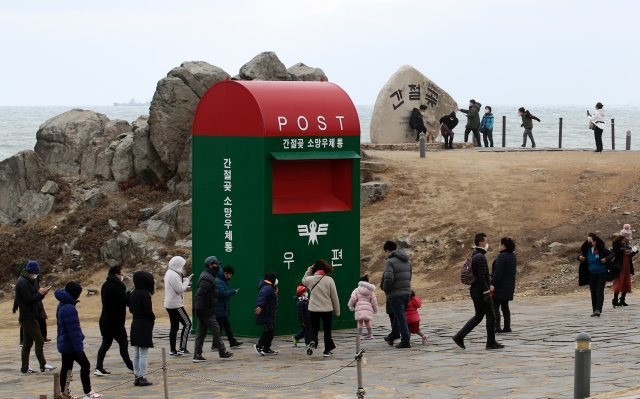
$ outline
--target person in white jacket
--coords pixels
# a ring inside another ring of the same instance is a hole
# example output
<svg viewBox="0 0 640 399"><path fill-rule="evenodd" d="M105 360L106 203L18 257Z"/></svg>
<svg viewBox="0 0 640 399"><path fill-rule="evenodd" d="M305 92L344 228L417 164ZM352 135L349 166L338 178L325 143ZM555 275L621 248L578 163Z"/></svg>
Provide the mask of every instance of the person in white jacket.
<svg viewBox="0 0 640 399"><path fill-rule="evenodd" d="M170 356L178 356L189 353L187 347L188 337L192 326L191 321L184 307L183 295L190 285L193 275L186 277L183 276L183 271L186 260L180 256L174 256L169 262L167 271L164 277L165 296L164 303L170 319L170 332L169 336L170 346ZM180 344L180 349L176 351L176 344L177 334L180 324L182 325Z"/></svg>
<svg viewBox="0 0 640 399"><path fill-rule="evenodd" d="M605 125L605 114L603 109L603 105L601 102L597 102L593 115L587 110L588 117L592 125L591 125L594 131L594 135L596 144L596 149L594 152L603 152L602 136Z"/></svg>

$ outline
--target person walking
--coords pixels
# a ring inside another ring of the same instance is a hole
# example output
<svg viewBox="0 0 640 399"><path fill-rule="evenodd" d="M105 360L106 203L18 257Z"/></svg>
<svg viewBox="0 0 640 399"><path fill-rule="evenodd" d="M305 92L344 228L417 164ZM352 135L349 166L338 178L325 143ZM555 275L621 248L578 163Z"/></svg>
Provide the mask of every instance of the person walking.
<svg viewBox="0 0 640 399"><path fill-rule="evenodd" d="M240 347L243 344L234 337L231 324L229 318L230 312L230 308L229 304L230 298L238 293L239 289L234 289L229 287L229 282L233 277L235 272L233 267L228 265L219 270L215 280L217 286L218 298L216 310L216 318L222 334L223 330L227 337L230 348ZM212 350L216 350L215 346L212 343Z"/></svg>
<svg viewBox="0 0 640 399"><path fill-rule="evenodd" d="M364 339L373 339L372 328L372 321L373 317L378 311L378 305L375 293L375 286L369 283L368 274L360 278L357 288L352 292L348 305L349 309L355 312L355 319L357 322L358 337L362 337L364 330L366 326L367 334Z"/></svg>
<svg viewBox="0 0 640 399"><path fill-rule="evenodd" d="M592 128L594 132L594 136L596 145L596 150L593 152L602 152L603 150L602 135L604 130L605 124L605 114L603 109L603 105L600 101L595 105L595 109L593 115L588 111L587 112L588 117L590 121L590 128Z"/></svg>
<svg viewBox="0 0 640 399"><path fill-rule="evenodd" d="M467 143L469 134L471 131L473 134L473 141L475 147L481 147L480 140L479 131L480 121L479 112L481 104L476 102L475 100L471 99L470 101L468 110L461 109L460 112L466 113L467 119L467 123L465 128L464 137L464 142Z"/></svg>
<svg viewBox="0 0 640 399"><path fill-rule="evenodd" d="M406 313L407 322L410 334L418 334L421 338L422 344L424 345L430 336L421 331L420 322L421 321L420 316L418 309L421 308L422 303L422 299L419 295L418 297L412 289L410 299L405 313Z"/></svg>
<svg viewBox="0 0 640 399"><path fill-rule="evenodd" d="M308 308L309 297L307 288L304 285L300 283L297 288L294 298L297 302L296 306L298 321L301 329L297 334L292 337L293 346L296 347L299 341L304 338L305 346L308 346L311 341L311 320Z"/></svg>
<svg viewBox="0 0 640 399"><path fill-rule="evenodd" d="M308 345L307 354L312 355L314 349L318 347L318 338L321 320L323 325L324 337L324 344L323 357L331 357L336 346L332 338L332 319L333 315L340 316L340 304L336 287L335 282L331 276L333 272L333 267L326 260L320 259L308 268L302 280L302 284L306 286L311 292L308 309L309 309L312 328L312 342Z"/></svg>
<svg viewBox="0 0 640 399"><path fill-rule="evenodd" d="M490 289L493 297L493 308L495 316L495 329L496 333L511 333L511 315L509 307L509 302L513 300L515 290L517 261L516 256L514 253L516 246L514 241L509 237L502 237L500 243L500 253L493 263L491 277L491 285ZM501 322L500 309L504 318L504 324L501 329Z"/></svg>
<svg viewBox="0 0 640 399"><path fill-rule="evenodd" d="M632 233L630 224L625 224L618 237L613 243L612 251L615 256L615 262L618 272L617 277L613 279L613 286L614 296L612 300L613 307L624 306L629 306L626 302L626 294L631 292L631 275L634 275L633 257L638 253L637 247L631 247Z"/></svg>
<svg viewBox="0 0 640 399"><path fill-rule="evenodd" d="M193 362L196 363L207 361L202 355L203 344L208 330L211 330L213 344L219 353L219 357L223 359L233 357L232 353L227 351L225 346L220 336L220 329L216 317L216 310L218 299L218 292L215 278L219 272L220 262L215 256L210 256L205 259L205 267L199 278L194 300L194 309L195 313L198 318L198 327L194 351Z"/></svg>
<svg viewBox="0 0 640 399"><path fill-rule="evenodd" d="M396 243L392 241L385 241L383 248L386 258L384 270L382 278L382 288L386 295L388 305L390 306L394 317L391 332L383 339L392 347L395 340L401 337L401 342L394 347L399 348L410 348L410 334L406 318L406 309L410 300L411 290L412 266L407 255L402 249L398 249Z"/></svg>
<svg viewBox="0 0 640 399"><path fill-rule="evenodd" d="M48 338L47 319L47 315L42 300L36 304L37 311L39 315L37 320L39 325L40 331L43 337L43 341L46 343L52 340ZM24 335L22 327L20 327L19 336L20 347L23 345L23 341ZM14 302L12 310L14 314L18 311L18 305L14 297ZM40 287L40 275L34 282L37 291Z"/></svg>
<svg viewBox="0 0 640 399"><path fill-rule="evenodd" d="M256 303L256 307L254 311L256 324L262 326L263 331L259 339L258 343L254 345L254 349L260 356L275 355L279 353L271 348L275 332L275 325L276 313L278 305L278 281L276 272L269 272L265 274L264 278L259 284L259 290Z"/></svg>
<svg viewBox="0 0 640 399"><path fill-rule="evenodd" d="M427 129L424 122L424 118L427 108L427 106L423 104L419 108L413 108L409 123L411 128L416 135L415 141L419 141L419 137L421 133L427 133Z"/></svg>
<svg viewBox="0 0 640 399"><path fill-rule="evenodd" d="M521 117L522 121L521 127L524 128L522 148L525 148L527 143L527 137L531 139L532 148L536 147L532 132L533 126L533 120L540 122L542 121L539 118L531 114L529 110L525 110L525 107L520 107L517 114Z"/></svg>
<svg viewBox="0 0 640 399"><path fill-rule="evenodd" d="M26 374L37 372L29 367L29 359L32 346L35 344L35 353L38 360L41 372L51 371L56 368L47 362L44 355L44 341L38 320L41 316L40 309L42 305L42 301L48 293L50 288L46 288L38 287L36 282L40 271L40 265L37 261L29 260L26 265L15 285L15 300L19 313L19 320L21 328L23 332L23 345L21 351L21 373Z"/></svg>
<svg viewBox="0 0 640 399"><path fill-rule="evenodd" d="M581 246L581 255L577 258L582 262L587 262L589 273L589 282L592 306L592 312L591 317L600 317L603 308L604 298L604 292L607 276L607 268L606 264L612 261L615 255L607 249L603 240L594 233L589 233L587 239Z"/></svg>
<svg viewBox="0 0 640 399"><path fill-rule="evenodd" d="M445 141L444 148L447 149L453 149L453 142L454 134L453 129L458 125L459 121L454 110L451 113L440 118L440 128L441 134Z"/></svg>
<svg viewBox="0 0 640 399"><path fill-rule="evenodd" d="M492 136L494 121L494 117L492 113L492 108L489 106L485 106L485 112L482 118L480 125L479 130L483 135L483 141L485 147L494 147L493 138L493 134Z"/></svg>
<svg viewBox="0 0 640 399"><path fill-rule="evenodd" d="M151 273L144 271L138 271L133 274L133 281L135 289L131 292L129 300L129 307L132 314L132 321L130 329L130 337L134 355L133 364L135 379L134 386L148 386L153 384L146 379L148 354L149 348L153 348L153 331L155 320L155 316L152 306L152 296L155 292L155 280Z"/></svg>
<svg viewBox="0 0 640 399"><path fill-rule="evenodd" d="M460 348L465 349L464 340L467 335L486 317L486 329L487 333L486 350L502 349L504 345L498 343L495 338L495 317L490 294L490 278L486 255L489 248L486 234L482 233L477 233L474 238L475 247L471 257L471 269L474 277L474 281L470 286L470 295L474 305L475 310L475 314L452 339Z"/></svg>
<svg viewBox="0 0 640 399"><path fill-rule="evenodd" d="M188 339L192 324L187 312L184 307L184 294L191 284L193 274L185 278L183 274L186 261L182 256L173 256L168 263L168 269L165 274L164 279L165 292L164 299L164 306L168 313L170 321L170 331L169 335L170 351L170 356L179 356L190 353L187 348ZM179 350L176 346L177 334L181 324L182 326Z"/></svg>
<svg viewBox="0 0 640 399"><path fill-rule="evenodd" d="M82 291L82 287L79 283L71 281L67 283L64 289L59 289L55 291L54 295L59 302L56 315L57 323L57 348L62 358L62 364L60 372L60 386L64 388L66 385L68 372L72 370L74 362L79 364L81 368L80 373L80 377L85 395L82 399L100 399L103 395L99 394L92 390L90 378L90 364L84 351L84 344L83 346L84 335L81 328L77 309L76 305Z"/></svg>
<svg viewBox="0 0 640 399"><path fill-rule="evenodd" d="M98 351L96 366L94 373L95 376L102 376L111 374L104 367L104 359L114 340L118 343L121 357L128 369L133 371L133 364L130 358L128 347L128 338L125 326L126 316L126 311L129 300L129 295L123 282L124 277L121 266L114 266L109 269L107 277L101 288L102 311L99 321L99 326L102 339L102 343Z"/></svg>

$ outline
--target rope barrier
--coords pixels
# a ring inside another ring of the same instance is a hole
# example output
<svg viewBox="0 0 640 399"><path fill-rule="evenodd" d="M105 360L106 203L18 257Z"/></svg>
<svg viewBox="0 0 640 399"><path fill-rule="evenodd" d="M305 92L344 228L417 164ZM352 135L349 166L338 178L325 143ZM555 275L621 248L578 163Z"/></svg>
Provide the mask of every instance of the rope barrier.
<svg viewBox="0 0 640 399"><path fill-rule="evenodd" d="M94 392L98 393L102 393L119 387L133 382L135 381L135 377L130 379L126 380L103 389L97 390ZM147 372L146 376L147 375L150 375L158 372L164 369L161 366L160 368L152 370L151 372Z"/></svg>

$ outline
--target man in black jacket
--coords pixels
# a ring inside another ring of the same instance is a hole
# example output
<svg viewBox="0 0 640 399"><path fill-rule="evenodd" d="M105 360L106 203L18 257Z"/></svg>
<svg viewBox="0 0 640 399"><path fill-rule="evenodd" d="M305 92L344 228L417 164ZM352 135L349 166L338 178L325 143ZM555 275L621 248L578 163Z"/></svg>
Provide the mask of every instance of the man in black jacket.
<svg viewBox="0 0 640 399"><path fill-rule="evenodd" d="M413 108L412 113L410 119L410 126L416 134L416 141L420 140L419 139L420 133L427 133L427 129L424 123L423 115L426 111L427 107L426 105L420 105L419 109L417 108Z"/></svg>
<svg viewBox="0 0 640 399"><path fill-rule="evenodd" d="M17 281L15 288L15 301L19 310L19 320L23 333L23 345L21 353L21 372L24 374L35 373L29 366L29 359L31 347L35 344L35 353L39 363L41 372L50 371L56 368L46 362L43 351L44 341L38 320L41 316L41 302L48 293L50 288L37 288L36 283L37 276L40 272L40 264L36 261L29 261Z"/></svg>
<svg viewBox="0 0 640 399"><path fill-rule="evenodd" d="M472 256L472 271L475 278L470 287L470 295L473 301L475 310L475 314L453 338L454 342L463 349L465 348L464 339L482 320L486 315L486 322L487 338L486 349L500 349L505 347L495 341L495 318L492 305L492 300L490 290L490 278L487 260L485 256L489 246L488 246L486 234L482 233L477 233L474 239L475 247Z"/></svg>
<svg viewBox="0 0 640 399"><path fill-rule="evenodd" d="M125 364L129 370L133 370L133 365L128 352L128 338L125 326L126 314L126 310L129 300L129 295L123 282L122 266L113 266L109 270L106 280L101 289L102 311L99 322L100 331L102 336L102 343L99 349L97 359L94 375L101 376L111 374L103 368L104 359L114 340L119 344L120 354Z"/></svg>
<svg viewBox="0 0 640 399"><path fill-rule="evenodd" d="M220 358L229 358L233 356L232 352L228 352L221 338L220 329L217 321L215 312L218 299L218 291L215 279L219 271L220 263L218 259L214 256L210 256L205 259L205 268L200 276L195 294L194 303L194 310L198 319L198 329L195 344L193 362L196 363L207 361L202 355L203 344L208 330L210 329L212 333L212 345L218 349Z"/></svg>

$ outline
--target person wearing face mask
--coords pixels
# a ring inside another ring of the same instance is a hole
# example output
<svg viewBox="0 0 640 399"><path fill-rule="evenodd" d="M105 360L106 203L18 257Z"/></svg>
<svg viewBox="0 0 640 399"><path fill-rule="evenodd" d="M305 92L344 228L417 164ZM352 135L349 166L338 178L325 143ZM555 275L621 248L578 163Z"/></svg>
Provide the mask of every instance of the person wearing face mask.
<svg viewBox="0 0 640 399"><path fill-rule="evenodd" d="M94 375L99 377L112 374L103 368L104 359L114 340L118 343L120 354L126 366L129 370L133 370L133 364L130 358L128 347L128 338L125 326L127 308L129 299L129 295L123 282L124 277L121 266L114 266L109 269L106 279L101 288L102 311L99 321L99 326L102 337L102 343L98 351L96 366Z"/></svg>
<svg viewBox="0 0 640 399"><path fill-rule="evenodd" d="M578 257L579 261L584 262L588 265L590 293L591 293L592 311L591 317L600 317L602 311L604 300L604 293L607 277L607 268L606 264L612 261L615 255L607 249L603 240L594 233L589 233L587 239L581 246L581 253Z"/></svg>
<svg viewBox="0 0 640 399"><path fill-rule="evenodd" d="M417 108L413 108L409 123L410 126L416 134L416 141L418 141L420 133L427 133L427 129L424 123L424 119L427 108L427 105L420 105L419 109Z"/></svg>
<svg viewBox="0 0 640 399"><path fill-rule="evenodd" d="M465 349L464 339L486 316L486 328L487 334L486 349L491 350L504 348L504 345L498 343L495 338L495 317L492 302L490 286L490 277L486 254L489 248L486 234L482 233L477 233L474 238L475 247L471 259L471 266L473 274L475 278L473 282L470 286L470 295L474 305L475 310L475 314L452 339L460 348Z"/></svg>
<svg viewBox="0 0 640 399"><path fill-rule="evenodd" d="M631 292L631 277L634 273L633 258L638 252L637 247L631 247L632 233L630 224L625 224L620 232L618 237L614 240L612 251L614 252L617 275L613 280L613 286L614 296L612 300L613 307L624 306L629 306L626 302L626 294Z"/></svg>
<svg viewBox="0 0 640 399"><path fill-rule="evenodd" d="M473 138L474 146L477 147L481 146L480 143L479 129L480 123L479 111L481 106L481 104L472 99L470 101L468 110L460 109L460 112L466 113L467 119L467 123L465 128L464 139L465 144L468 140L469 133L472 132L473 134Z"/></svg>
<svg viewBox="0 0 640 399"><path fill-rule="evenodd" d="M444 148L447 149L453 149L453 142L454 134L453 129L458 125L459 121L454 110L451 113L442 117L439 121L441 125L440 128L441 134L445 141Z"/></svg>
<svg viewBox="0 0 640 399"><path fill-rule="evenodd" d="M492 132L493 132L494 117L492 113L492 110L490 106L485 106L485 113L481 121L479 130L483 135L484 146L487 147L494 147Z"/></svg>
<svg viewBox="0 0 640 399"><path fill-rule="evenodd" d="M35 343L35 353L38 360L41 372L50 371L56 368L48 364L45 358L43 349L44 341L38 321L40 314L40 307L44 298L49 293L49 288L40 288L36 285L36 281L40 272L40 265L37 261L29 260L26 265L15 285L15 301L19 311L19 319L20 325L23 331L23 344L21 352L21 371L24 375L37 372L29 367L29 359L31 348Z"/></svg>
<svg viewBox="0 0 640 399"><path fill-rule="evenodd" d="M521 117L522 121L521 127L524 128L522 149L526 147L527 137L529 137L532 144L532 148L536 147L532 132L533 126L533 120L540 122L542 121L539 118L531 114L529 110L525 110L525 107L520 107L517 114Z"/></svg>

